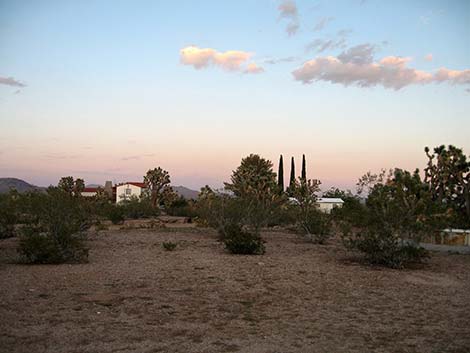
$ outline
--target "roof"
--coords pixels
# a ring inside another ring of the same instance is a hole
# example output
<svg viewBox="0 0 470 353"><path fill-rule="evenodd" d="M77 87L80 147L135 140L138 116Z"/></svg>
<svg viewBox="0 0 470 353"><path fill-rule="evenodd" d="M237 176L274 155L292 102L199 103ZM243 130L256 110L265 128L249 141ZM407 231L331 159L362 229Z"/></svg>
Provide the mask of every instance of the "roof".
<svg viewBox="0 0 470 353"><path fill-rule="evenodd" d="M81 191L84 192L97 192L98 190L98 188L96 187L86 187Z"/></svg>
<svg viewBox="0 0 470 353"><path fill-rule="evenodd" d="M115 186L119 186L126 185L128 184L142 188L147 188L147 185L145 183L141 182L124 182L126 183L122 183Z"/></svg>
<svg viewBox="0 0 470 353"><path fill-rule="evenodd" d="M342 204L345 202L340 198L319 198L317 201L317 203L335 203Z"/></svg>

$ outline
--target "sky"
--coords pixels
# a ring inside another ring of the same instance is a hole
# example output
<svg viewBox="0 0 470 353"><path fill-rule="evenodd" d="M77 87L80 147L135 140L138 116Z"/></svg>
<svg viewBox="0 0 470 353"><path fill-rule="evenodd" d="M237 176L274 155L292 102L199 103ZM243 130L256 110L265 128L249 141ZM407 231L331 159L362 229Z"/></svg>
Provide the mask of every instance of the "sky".
<svg viewBox="0 0 470 353"><path fill-rule="evenodd" d="M215 1L88 1L12 1L0 0L0 177L17 177L37 185L56 184L60 177L70 175L83 178L87 184L102 184L106 181L140 181L147 170L159 166L169 171L173 184L197 189L206 184L219 188L246 155L256 153L272 161L276 172L280 153L284 158L284 175L289 176L289 160L293 155L299 175L302 154L306 154L308 178L321 179L324 188L335 186L353 189L357 179L368 171L377 172L382 168L422 169L427 162L423 147L452 144L470 153L470 1L375 1L371 0L327 1L259 0Z"/></svg>

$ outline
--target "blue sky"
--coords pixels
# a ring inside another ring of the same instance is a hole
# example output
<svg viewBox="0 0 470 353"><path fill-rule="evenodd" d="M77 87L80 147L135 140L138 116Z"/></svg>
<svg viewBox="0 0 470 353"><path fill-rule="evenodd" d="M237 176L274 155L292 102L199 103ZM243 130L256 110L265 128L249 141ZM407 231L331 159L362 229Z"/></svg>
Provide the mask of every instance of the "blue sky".
<svg viewBox="0 0 470 353"><path fill-rule="evenodd" d="M325 185L352 187L358 177L369 170L393 167L422 168L425 163L424 146L453 143L470 153L470 50L470 1L248 1L0 1L0 46L0 176L16 176L40 185L55 183L63 175L82 177L88 182L139 180L147 169L159 165L168 170L174 183L197 188L207 183L218 187L227 179L242 157L250 153L258 153L276 162L279 154L299 160L303 152L308 156L309 177L321 179ZM227 50L249 58L229 69L226 65ZM361 49L357 65L342 58L354 48ZM251 62L264 71L256 74L243 73ZM388 77L390 65L381 59L389 57L394 59L392 70L398 74ZM285 30L292 23L298 30L290 36ZM182 49L195 48L189 57L183 57ZM331 43L324 51L318 47ZM443 76L436 76L443 67Z"/></svg>

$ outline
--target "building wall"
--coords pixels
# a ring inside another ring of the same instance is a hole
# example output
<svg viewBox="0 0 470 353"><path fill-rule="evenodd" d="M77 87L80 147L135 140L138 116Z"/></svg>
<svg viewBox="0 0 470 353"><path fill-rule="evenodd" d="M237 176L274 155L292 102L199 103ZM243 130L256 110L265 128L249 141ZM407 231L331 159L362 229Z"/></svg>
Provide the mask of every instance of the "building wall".
<svg viewBox="0 0 470 353"><path fill-rule="evenodd" d="M116 203L119 203L125 200L129 199L133 196L141 198L140 197L143 189L137 186L130 184L124 184L116 187ZM130 192L131 193L126 193L127 188L128 190L129 188Z"/></svg>
<svg viewBox="0 0 470 353"><path fill-rule="evenodd" d="M340 203L317 203L318 206L320 210L326 213L330 213L333 208L336 207L342 207L342 204Z"/></svg>
<svg viewBox="0 0 470 353"><path fill-rule="evenodd" d="M81 196L86 197L94 197L97 193L93 191L89 192L91 191L86 192L85 191L81 192Z"/></svg>

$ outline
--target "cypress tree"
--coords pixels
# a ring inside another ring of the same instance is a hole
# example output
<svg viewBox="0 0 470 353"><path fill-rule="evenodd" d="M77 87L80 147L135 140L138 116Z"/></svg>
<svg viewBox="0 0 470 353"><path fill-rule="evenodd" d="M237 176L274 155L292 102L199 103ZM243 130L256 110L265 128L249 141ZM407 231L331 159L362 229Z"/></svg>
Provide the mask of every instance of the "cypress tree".
<svg viewBox="0 0 470 353"><path fill-rule="evenodd" d="M306 163L305 154L303 154L302 161L302 166L301 177L303 181L306 181L307 177L306 176Z"/></svg>
<svg viewBox="0 0 470 353"><path fill-rule="evenodd" d="M284 156L280 155L279 165L278 174L278 185L281 193L285 192L284 191L284 184L283 167L283 157Z"/></svg>
<svg viewBox="0 0 470 353"><path fill-rule="evenodd" d="M295 168L294 157L291 157L291 165L290 182L289 187L292 188L294 187L295 181Z"/></svg>

